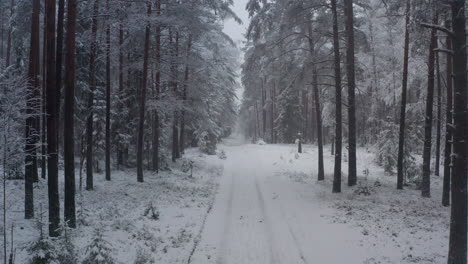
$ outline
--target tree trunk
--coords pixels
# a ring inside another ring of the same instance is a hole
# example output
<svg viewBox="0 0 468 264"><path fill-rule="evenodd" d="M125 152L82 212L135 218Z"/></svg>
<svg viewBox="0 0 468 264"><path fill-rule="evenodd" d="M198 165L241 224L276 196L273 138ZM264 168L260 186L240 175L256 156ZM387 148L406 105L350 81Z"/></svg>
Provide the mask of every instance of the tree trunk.
<svg viewBox="0 0 468 264"><path fill-rule="evenodd" d="M93 8L92 26L91 39L89 70L89 78L88 107L88 114L86 126L86 142L87 140L86 165L87 176L86 179L86 190L93 190L93 131L94 95L96 87L96 78L95 74L97 51L97 32L99 9L99 0L95 0Z"/></svg>
<svg viewBox="0 0 468 264"><path fill-rule="evenodd" d="M333 157L334 153L334 146L335 138L332 138L331 141L331 154Z"/></svg>
<svg viewBox="0 0 468 264"><path fill-rule="evenodd" d="M172 31L169 32L170 41L170 45L173 50L173 54L171 69L171 73L173 93L175 98L179 97L178 96L178 71L177 67L178 59L178 51L179 33L176 31L175 44L173 44L173 40ZM179 146L179 142L178 116L178 112L177 108L174 113L172 132L172 161L174 162L180 157Z"/></svg>
<svg viewBox="0 0 468 264"><path fill-rule="evenodd" d="M319 152L318 155L319 155L318 160L318 179L319 181L324 180L324 170L323 149L322 124L322 122L320 100L318 85L317 81L318 77L317 75L317 71L314 66L313 75L313 87L315 100L316 110L317 129L318 147Z"/></svg>
<svg viewBox="0 0 468 264"><path fill-rule="evenodd" d="M118 98L119 96L118 109L120 113L122 111L123 105L124 95L123 97L124 90L123 69L124 57L123 48L124 32L122 23L120 23L119 28L119 91ZM117 166L119 167L123 165L123 144L119 141L117 144ZM122 128L119 124L119 126L117 129L119 133Z"/></svg>
<svg viewBox="0 0 468 264"><path fill-rule="evenodd" d="M323 149L322 125L321 107L320 104L320 98L318 84L318 74L316 66L314 65L312 70L313 78L313 82L312 82L315 101L316 117L318 148L319 152L318 165L318 181L324 180L324 172ZM309 39L308 37L309 44L310 54L313 59L315 56L315 47L313 41L313 34L312 27L311 23L308 23L308 31Z"/></svg>
<svg viewBox="0 0 468 264"><path fill-rule="evenodd" d="M310 138L311 143L315 143L316 141L316 129L317 131L316 124L317 123L316 116L315 112L316 114L315 104L311 104L311 114L310 112L311 120L310 119L311 123ZM312 92L310 96L311 102L315 102L314 93L313 94Z"/></svg>
<svg viewBox="0 0 468 264"><path fill-rule="evenodd" d="M48 185L49 209L49 234L52 238L58 236L60 232L58 231L60 220L60 205L58 179L58 174L57 131L57 107L56 103L57 89L55 74L56 68L56 54L53 52L47 52L46 62L47 70L47 78L46 82L47 86L47 103L46 107L47 111L47 149ZM55 26L56 4L55 0L47 0L47 7L46 11L47 21L47 43L46 41L48 51L54 51L56 42L55 33Z"/></svg>
<svg viewBox="0 0 468 264"><path fill-rule="evenodd" d="M105 179L110 182L111 178L111 161L110 157L111 145L110 139L111 135L110 126L110 119L111 97L111 89L110 66L110 22L108 18L106 29L106 110L105 133ZM110 12L109 0L107 0L107 12Z"/></svg>
<svg viewBox="0 0 468 264"><path fill-rule="evenodd" d="M453 76L452 63L452 55L447 53L446 58L446 95L446 101L446 130L445 139L444 162L444 174L443 183L442 206L450 206L450 192L451 170L452 139L453 140L452 136L453 116L452 118L453 104L453 94L452 87L453 83L452 80ZM447 36L446 41L446 49L452 50L451 36ZM450 28L448 20L445 27Z"/></svg>
<svg viewBox="0 0 468 264"><path fill-rule="evenodd" d="M62 78L63 47L64 29L64 0L58 0L57 28L56 56L56 77L57 93L56 97L57 103L56 102L57 108L57 131L60 131L60 113L61 107L60 102L61 98ZM58 138L57 141L60 142L60 133L56 133ZM58 148L59 146L61 144L58 144Z"/></svg>
<svg viewBox="0 0 468 264"><path fill-rule="evenodd" d="M259 127L259 123L258 106L258 100L256 100L255 103L255 139L254 137L255 144L256 142L259 138L258 134L259 135L260 134Z"/></svg>
<svg viewBox="0 0 468 264"><path fill-rule="evenodd" d="M11 60L12 39L12 32L13 28L11 24L12 22L14 8L15 2L14 0L11 0L10 13L10 19L8 31L7 42L7 46L6 63L6 67L10 66Z"/></svg>
<svg viewBox="0 0 468 264"><path fill-rule="evenodd" d="M298 134L298 139L297 137L298 145L298 153L302 153L302 136L299 132Z"/></svg>
<svg viewBox="0 0 468 264"><path fill-rule="evenodd" d="M449 247L448 264L467 263L467 186L468 136L467 79L466 50L465 0L455 0L451 2L452 16L452 29L454 33L453 44L454 57L453 57L454 87L455 96L454 99L454 122L453 145L454 159L452 171L452 198Z"/></svg>
<svg viewBox="0 0 468 264"><path fill-rule="evenodd" d="M158 109L157 108L154 110L153 133L153 146L152 159L153 171L159 172L159 151L160 129L160 125ZM159 22L156 27L156 69L157 67L155 85L156 90L155 99L159 101L159 97L161 88L161 27ZM161 14L161 0L158 0L156 4L156 15L159 17Z"/></svg>
<svg viewBox="0 0 468 264"><path fill-rule="evenodd" d="M270 130L271 136L270 134L271 139L271 143L273 144L277 143L275 142L274 129L274 112L275 88L275 82L273 82L273 86L270 92L271 103L270 110L271 113L270 118Z"/></svg>
<svg viewBox="0 0 468 264"><path fill-rule="evenodd" d="M4 59L4 13L3 2L0 0L0 59Z"/></svg>
<svg viewBox="0 0 468 264"><path fill-rule="evenodd" d="M35 123L36 121L38 99L37 97L39 86L39 81L38 77L39 71L39 32L40 4L40 0L34 0L33 3L31 23L30 53L29 57L28 76L29 85L27 95L27 106L26 111L27 115L26 124L26 141L25 152L26 156L25 165L25 219L30 219L34 217L34 206L33 185L35 174L37 177L37 171L34 167L34 162L36 158L36 143L37 127Z"/></svg>
<svg viewBox="0 0 468 264"><path fill-rule="evenodd" d="M334 169L333 192L337 193L341 192L341 172L342 144L342 124L341 89L341 76L340 61L338 21L337 12L337 5L336 0L331 0L331 5L333 17L333 38L334 60L335 84L335 126L335 158Z"/></svg>
<svg viewBox="0 0 468 264"><path fill-rule="evenodd" d="M42 110L41 119L42 117L41 140L41 178L46 179L46 173L47 171L46 166L47 154L46 156L47 150L46 125L47 121L46 104L47 97L46 95L47 91L46 87L47 73L46 61L47 53L47 46L46 42L47 34L47 16L48 15L44 14L43 19L44 23L43 28L43 34L42 67L42 98L41 102ZM44 4L45 10L47 7L47 1L49 0L44 0Z"/></svg>
<svg viewBox="0 0 468 264"><path fill-rule="evenodd" d="M348 186L354 186L357 182L356 159L356 124L355 101L355 65L354 42L354 25L353 4L353 0L345 0L346 24L346 35L347 39L346 58L346 63L348 87L348 139L349 157L348 166L349 164L348 173Z"/></svg>
<svg viewBox="0 0 468 264"><path fill-rule="evenodd" d="M436 142L435 173L433 173L437 176L439 176L440 166L440 155L441 133L441 96L442 98L441 89L441 85L440 68L439 55L436 51L436 65L437 87L437 117L436 130L437 128L436 135Z"/></svg>
<svg viewBox="0 0 468 264"><path fill-rule="evenodd" d="M266 105L265 107L266 101L266 86L265 88L266 82L266 77L263 77L262 80L262 137L264 141L266 141L266 137L265 139L266 133L266 120L267 122L266 115Z"/></svg>
<svg viewBox="0 0 468 264"><path fill-rule="evenodd" d="M75 63L76 43L75 39L76 31L77 5L76 0L68 0L67 5L67 24L66 47L67 56L66 57L66 71L65 75L66 79L64 95L64 147L65 191L64 214L64 218L70 228L76 227L75 191L75 166L74 143L74 119L75 87Z"/></svg>
<svg viewBox="0 0 468 264"><path fill-rule="evenodd" d="M429 49L428 68L428 89L426 103L425 126L424 151L423 149L423 172L421 185L422 197L430 197L430 173L431 151L432 130L433 108L434 87L435 53L434 49L437 47L437 43L436 30L432 28L431 33L431 41ZM433 24L437 24L437 14L434 14Z"/></svg>
<svg viewBox="0 0 468 264"><path fill-rule="evenodd" d="M146 94L147 92L148 74L149 46L150 46L150 23L148 22L146 26L145 33L145 39L143 59L144 59L143 66L143 75L142 86L140 94L139 122L138 124L137 155L137 182L144 182L143 167L143 150L144 130L145 114ZM149 1L147 14L149 19L151 13L151 4Z"/></svg>
<svg viewBox="0 0 468 264"><path fill-rule="evenodd" d="M189 33L186 60L187 60L185 69L184 78L183 94L182 96L183 104L185 107L187 100L187 90L188 86L189 76L190 69L188 59L189 61L192 43L192 35L190 34ZM180 139L179 142L180 147L180 151L183 155L184 151L185 145L184 139L185 133L185 110L186 109L182 108L181 115Z"/></svg>
<svg viewBox="0 0 468 264"><path fill-rule="evenodd" d="M397 170L397 189L403 189L404 175L404 156L405 134L406 110L407 93L408 71L409 49L409 28L410 16L411 0L407 0L406 5L405 31L404 48L403 74L402 87L401 103L400 118L399 141L398 151Z"/></svg>
<svg viewBox="0 0 468 264"><path fill-rule="evenodd" d="M309 91L309 87L307 87L307 89L305 91L305 95L304 110L305 108L304 117L305 122L304 127L304 137L303 135L304 141L307 141L310 137L310 128L309 130L311 123L310 125L309 112L309 105L314 104L311 102L309 102L309 100L311 92Z"/></svg>

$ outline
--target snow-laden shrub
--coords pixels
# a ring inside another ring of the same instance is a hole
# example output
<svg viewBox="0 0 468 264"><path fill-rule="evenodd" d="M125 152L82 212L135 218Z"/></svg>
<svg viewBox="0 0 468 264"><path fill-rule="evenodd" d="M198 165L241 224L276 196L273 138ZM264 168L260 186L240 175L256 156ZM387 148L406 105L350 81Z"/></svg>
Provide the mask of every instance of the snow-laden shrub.
<svg viewBox="0 0 468 264"><path fill-rule="evenodd" d="M151 255L151 254L146 251L145 251L140 248L138 248L136 258L134 264L152 264L156 263L154 259Z"/></svg>
<svg viewBox="0 0 468 264"><path fill-rule="evenodd" d="M191 172L190 173L190 176L192 176L193 164L195 163L191 160L186 158L182 158L182 163L181 168L182 172L187 173Z"/></svg>
<svg viewBox="0 0 468 264"><path fill-rule="evenodd" d="M219 156L217 157L223 160L226 160L227 158L227 156L224 150L222 150L216 154Z"/></svg>
<svg viewBox="0 0 468 264"><path fill-rule="evenodd" d="M55 246L56 244L54 240L46 235L44 235L44 230L45 222L43 218L44 216L44 212L41 204L38 217L36 220L36 225L38 230L40 234L38 240L33 242L29 247L28 250L30 254L30 264L60 264L58 252L60 252Z"/></svg>
<svg viewBox="0 0 468 264"><path fill-rule="evenodd" d="M58 252L57 257L59 263L76 264L77 262L77 257L76 253L75 246L73 243L71 235L72 235L72 230L65 222L61 222L60 228L60 232L61 236L59 238L57 242L58 242L56 247Z"/></svg>
<svg viewBox="0 0 468 264"><path fill-rule="evenodd" d="M159 220L160 216L160 214L156 207L154 206L152 202L150 202L145 209L143 215L153 220Z"/></svg>
<svg viewBox="0 0 468 264"><path fill-rule="evenodd" d="M158 168L162 171L171 171L170 165L171 161L170 158L171 154L168 150L163 148L163 149L159 150L161 151L159 159L159 164L160 168Z"/></svg>
<svg viewBox="0 0 468 264"><path fill-rule="evenodd" d="M393 174L395 169L397 165L398 151L398 125L390 121L384 123L384 126L380 132L377 140L376 147L376 161L378 165L382 166L387 173Z"/></svg>
<svg viewBox="0 0 468 264"><path fill-rule="evenodd" d="M86 248L86 255L82 263L83 264L113 264L114 262L112 255L112 251L111 244L107 241L104 238L101 230L99 228L95 230L94 236L90 244Z"/></svg>
<svg viewBox="0 0 468 264"><path fill-rule="evenodd" d="M52 240L45 236L44 237L40 237L40 239L32 243L29 249L30 254L31 258L30 264L60 264L56 249Z"/></svg>
<svg viewBox="0 0 468 264"><path fill-rule="evenodd" d="M422 164L418 164L413 156L410 156L410 157L404 160L404 172L408 182L416 184L419 188L422 178L421 179L422 174Z"/></svg>
<svg viewBox="0 0 468 264"><path fill-rule="evenodd" d="M377 163L384 168L387 173L394 174L397 168L399 136L399 125L392 121L383 122L383 127L379 135L375 146L376 150L376 156L375 158ZM408 124L407 129L403 157L404 176L410 181L416 181L420 174L420 167L417 163L415 158L412 153L418 147L417 145L420 141L417 131L413 131L413 127Z"/></svg>
<svg viewBox="0 0 468 264"><path fill-rule="evenodd" d="M359 186L355 189L354 193L357 195L359 195L370 196L372 192L372 188L366 184L359 184Z"/></svg>
<svg viewBox="0 0 468 264"><path fill-rule="evenodd" d="M216 145L217 141L216 136L215 134L211 133L205 131L200 134L198 138L198 145L201 151L209 155L215 155L216 153Z"/></svg>

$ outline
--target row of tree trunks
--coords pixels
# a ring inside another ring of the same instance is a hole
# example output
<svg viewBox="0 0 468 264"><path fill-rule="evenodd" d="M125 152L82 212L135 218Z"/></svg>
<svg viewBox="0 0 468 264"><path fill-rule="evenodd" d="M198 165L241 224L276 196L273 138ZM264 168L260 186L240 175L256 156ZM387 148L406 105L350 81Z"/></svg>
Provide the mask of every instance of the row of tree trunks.
<svg viewBox="0 0 468 264"><path fill-rule="evenodd" d="M43 72L45 81L42 86L49 96L45 97L43 92L42 103L46 113L45 117L47 122L43 120L42 128L47 124L47 134L43 133L43 137L47 136L47 156L43 154L43 159L47 158L49 213L49 235L55 237L59 235L60 209L58 178L58 123L60 98L58 98L61 79L60 75L61 69L61 63L56 60L62 56L63 28L61 34L59 29L56 36L55 18L56 10L55 0L46 0L46 8L44 34L45 39L43 53L44 58L43 65ZM36 146L39 139L39 133L40 93L39 89L40 59L39 31L40 21L40 0L34 0L32 9L30 49L28 72L29 85L27 95L27 117L25 129L26 144L25 149L26 153L25 168L25 219L34 218L33 182L37 179ZM67 77L67 88L71 87L72 95L67 93L65 119L67 126L64 130L65 158L65 219L71 227L75 227L75 209L74 194L75 190L74 177L73 125L74 109L74 58L75 50L74 46L76 13L76 3L69 1L69 23L67 45L68 54ZM64 7L63 3L59 3L58 18L58 27L63 26ZM44 164L41 169L44 175L46 171ZM57 44L57 52L45 52L49 50L56 50Z"/></svg>

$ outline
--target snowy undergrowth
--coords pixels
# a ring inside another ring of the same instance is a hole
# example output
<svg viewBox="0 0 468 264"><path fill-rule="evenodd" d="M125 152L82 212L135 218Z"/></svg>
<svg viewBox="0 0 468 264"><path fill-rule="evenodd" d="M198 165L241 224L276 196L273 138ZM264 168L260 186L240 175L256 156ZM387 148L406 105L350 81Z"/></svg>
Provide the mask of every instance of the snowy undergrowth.
<svg viewBox="0 0 468 264"><path fill-rule="evenodd" d="M298 185L297 189L300 194L308 199L320 200L321 204L329 210L321 216L332 224L344 224L360 231L360 246L368 250L367 264L386 263L445 263L448 250L448 242L450 211L441 205L442 177L432 176L431 181L432 198L421 198L420 191L413 186L406 186L404 190L396 190L396 176L390 176L374 162L374 154L360 147L357 152L358 166L358 185L354 187L347 187L347 154L344 149L342 169L343 173L341 194L331 194L333 175L333 158L328 147L324 149L325 176L326 180L322 182L316 182L318 150L316 146L306 145L303 154L297 154L296 146L284 146L281 156L273 158L273 165L278 168L277 177L285 177Z"/></svg>
<svg viewBox="0 0 468 264"><path fill-rule="evenodd" d="M222 173L223 161L216 156L201 155L197 150L187 150L186 158L193 161L193 175L184 171L182 162L173 166L171 171L158 173L145 172L145 183L137 183L135 170L112 171L112 181L106 182L103 174L95 174L94 191L77 192L77 215L78 229L71 231L70 235L80 262L100 250L96 244L106 245L115 263L186 263L190 255L207 213L212 204L218 183L218 178ZM31 257L29 250L33 241L39 240L39 231L36 225L37 220L23 220L23 181L9 181L7 187L8 198L7 207L8 211L7 220L9 230L14 222L14 242L16 249L16 263L28 263ZM36 218L40 218L40 212L42 207L44 222L47 218L47 188L45 180L41 180L35 187L35 196ZM63 176L59 178L62 185L61 199L63 197ZM77 172L77 186L79 181ZM60 241L54 243L59 245Z"/></svg>

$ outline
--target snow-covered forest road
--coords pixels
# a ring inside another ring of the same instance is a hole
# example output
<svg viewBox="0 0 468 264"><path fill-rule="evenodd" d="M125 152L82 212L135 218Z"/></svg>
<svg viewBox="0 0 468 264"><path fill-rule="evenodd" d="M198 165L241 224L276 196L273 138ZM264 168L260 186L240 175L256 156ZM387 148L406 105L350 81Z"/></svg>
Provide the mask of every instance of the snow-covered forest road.
<svg viewBox="0 0 468 264"><path fill-rule="evenodd" d="M202 232L189 263L200 264L204 263L229 264L243 263L268 264L301 263L438 263L443 260L448 239L448 210L439 205L439 179L434 179L434 198L421 201L418 190L408 190L400 193L394 189L394 177L387 176L372 160L373 154L362 149L358 150L358 157L361 161L358 167L359 175L359 186L351 188L345 186L342 194L331 194L333 160L327 147L325 158L325 182L316 182L317 168L317 150L315 146L305 145L303 154L298 154L295 145L236 145L230 142L220 148L226 152L227 158L224 162L224 171L216 198L212 208L208 215ZM364 186L370 191L370 195L362 195L357 192ZM370 172L368 177L363 176L364 169ZM421 217L427 220L421 222Z"/></svg>
<svg viewBox="0 0 468 264"><path fill-rule="evenodd" d="M250 145L241 147L237 146L226 147L227 159L218 194L211 213L208 217L202 237L191 263L207 263L207 259L212 263L259 263L288 263L292 264L311 263L362 263L365 255L356 238L358 231L352 229L348 226L340 224L331 225L322 217L327 209L315 198L316 194L307 191L304 187L285 178L281 177L276 173L278 168L271 157L280 157L286 148Z"/></svg>

